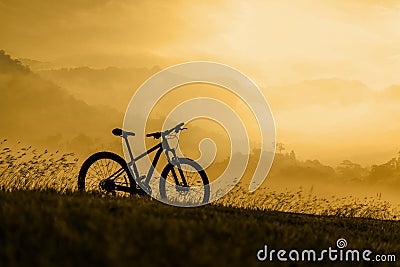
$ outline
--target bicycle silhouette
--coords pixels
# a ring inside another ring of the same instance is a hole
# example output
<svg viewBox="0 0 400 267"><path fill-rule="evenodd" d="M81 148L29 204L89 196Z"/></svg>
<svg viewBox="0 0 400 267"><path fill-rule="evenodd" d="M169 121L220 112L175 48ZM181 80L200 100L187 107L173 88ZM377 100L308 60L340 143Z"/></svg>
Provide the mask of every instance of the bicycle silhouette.
<svg viewBox="0 0 400 267"><path fill-rule="evenodd" d="M150 184L153 174L161 155L163 151L168 161L162 172L159 183L159 190L161 199L165 202L178 202L183 205L200 204L204 204L209 201L210 193L210 187L208 178L206 173L200 165L194 161L188 158L179 158L176 154L176 149L170 146L168 140L173 139L178 139L178 133L186 128L183 127L184 123L180 123L174 127L163 132L157 132L146 134L146 137L152 137L157 140L161 138L161 142L151 148L138 156L134 158L128 139L129 136L135 136L135 133L127 131L117 128L112 131L113 135L123 137L131 161L127 162L120 156L112 152L97 152L85 160L80 170L78 178L78 188L80 191L109 193L115 196L117 192L128 194L152 194L152 190ZM155 151L157 151L150 167L146 175L140 176L136 163L138 160Z"/></svg>

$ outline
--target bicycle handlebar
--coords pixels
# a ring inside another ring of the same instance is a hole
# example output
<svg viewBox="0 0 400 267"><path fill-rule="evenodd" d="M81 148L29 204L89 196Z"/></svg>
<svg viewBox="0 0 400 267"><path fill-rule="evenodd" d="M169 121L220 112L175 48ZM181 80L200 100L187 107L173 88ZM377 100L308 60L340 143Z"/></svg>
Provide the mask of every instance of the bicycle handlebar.
<svg viewBox="0 0 400 267"><path fill-rule="evenodd" d="M146 134L146 137L152 137L156 139L158 139L162 136L163 137L168 135L174 131L177 133L182 130L187 129L187 128L182 127L184 124L184 122L181 123L170 129L163 132L157 132Z"/></svg>
<svg viewBox="0 0 400 267"><path fill-rule="evenodd" d="M162 135L164 136L168 135L172 132L175 131L177 133L182 130L185 129L181 127L185 124L183 122L181 123L170 129L163 132Z"/></svg>

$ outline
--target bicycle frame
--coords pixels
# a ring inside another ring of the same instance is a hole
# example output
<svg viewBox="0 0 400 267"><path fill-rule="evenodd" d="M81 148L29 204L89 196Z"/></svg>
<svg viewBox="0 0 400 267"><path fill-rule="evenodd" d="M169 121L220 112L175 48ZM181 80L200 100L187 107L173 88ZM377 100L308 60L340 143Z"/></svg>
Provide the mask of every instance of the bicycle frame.
<svg viewBox="0 0 400 267"><path fill-rule="evenodd" d="M175 149L170 148L168 143L165 139L165 136L162 136L162 141L156 145L136 157L135 158L133 154L128 140L128 136L124 136L123 138L127 147L128 153L130 157L130 162L127 163L129 169L133 170L132 175L134 180L143 188L149 189L149 184L154 171L157 164L163 151L165 152L168 162L172 163L172 161L177 158L176 155ZM147 175L142 178L139 174L138 167L137 169L136 161L157 150L157 151L150 167L147 173ZM177 176L174 170L172 168L172 173L176 184L178 185L179 183ZM184 177L182 171L180 167L179 162L173 163L173 164L177 166L182 178ZM185 179L182 179L182 185L187 187L187 183ZM173 155L172 160L167 152L172 152ZM119 190L126 191L122 188L116 189ZM141 181L145 178L144 182Z"/></svg>
<svg viewBox="0 0 400 267"><path fill-rule="evenodd" d="M154 146L140 155L136 157L134 157L127 137L123 137L130 157L130 162L127 163L129 169L132 170L133 168L133 177L137 182L141 181L138 169L136 164L136 160L137 161L142 158L156 150L158 150L154 158L147 174L146 179L144 182L147 186L149 184L151 177L154 172L155 167L157 164L162 152L163 152L162 142Z"/></svg>

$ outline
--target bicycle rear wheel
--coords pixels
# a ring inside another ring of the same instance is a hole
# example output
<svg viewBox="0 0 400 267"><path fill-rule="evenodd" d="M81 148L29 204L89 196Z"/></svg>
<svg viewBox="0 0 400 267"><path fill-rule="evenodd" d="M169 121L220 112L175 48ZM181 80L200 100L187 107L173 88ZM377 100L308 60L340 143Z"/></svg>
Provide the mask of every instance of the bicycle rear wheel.
<svg viewBox="0 0 400 267"><path fill-rule="evenodd" d="M116 195L124 196L132 194L136 192L136 183L133 178L124 159L115 153L109 152L99 152L92 155L83 163L78 176L78 190L93 193L98 193L102 194L109 193Z"/></svg>
<svg viewBox="0 0 400 267"><path fill-rule="evenodd" d="M162 172L159 186L161 199L166 202L182 206L195 206L205 204L207 204L210 198L210 189L208 177L205 172L199 164L192 160L187 158L179 158L178 160L181 167L180 169L169 162ZM185 186L183 181L187 181Z"/></svg>

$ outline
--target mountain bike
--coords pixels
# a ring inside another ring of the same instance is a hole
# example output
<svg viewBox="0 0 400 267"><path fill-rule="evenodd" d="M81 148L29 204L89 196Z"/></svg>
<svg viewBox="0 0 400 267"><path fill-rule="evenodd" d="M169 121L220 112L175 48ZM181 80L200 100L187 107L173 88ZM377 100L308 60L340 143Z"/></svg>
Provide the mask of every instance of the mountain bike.
<svg viewBox="0 0 400 267"><path fill-rule="evenodd" d="M188 158L182 158L177 156L175 147L170 146L169 141L172 139L178 139L178 133L188 128L183 127L184 123L181 123L170 129L162 132L155 132L146 134L146 137L152 137L155 139L161 139L161 142L134 158L129 142L128 137L135 136L135 133L116 128L111 131L116 136L122 137L126 146L130 161L126 162L123 158L112 152L98 152L92 155L84 161L80 170L78 178L78 187L79 191L109 193L113 195L117 195L117 192L130 195L135 194L152 194L152 189L150 183L155 169L163 151L168 162L162 171L159 183L159 191L161 199L166 202L178 202L183 205L197 203L204 204L208 202L210 197L210 187L208 178L204 169L196 162ZM146 175L140 176L136 162L156 150L156 152L151 165Z"/></svg>

